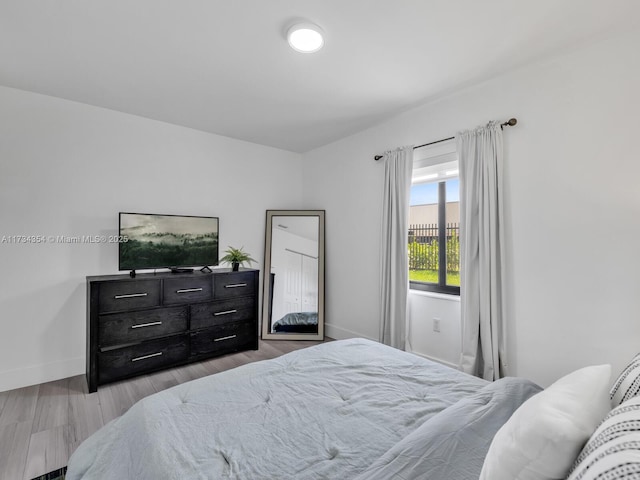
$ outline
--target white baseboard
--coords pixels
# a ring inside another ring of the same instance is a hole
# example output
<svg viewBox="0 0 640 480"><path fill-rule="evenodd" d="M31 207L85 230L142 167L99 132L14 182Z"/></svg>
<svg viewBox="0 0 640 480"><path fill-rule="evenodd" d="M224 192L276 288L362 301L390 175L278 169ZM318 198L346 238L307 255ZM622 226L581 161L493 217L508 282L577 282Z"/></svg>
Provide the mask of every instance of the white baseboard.
<svg viewBox="0 0 640 480"><path fill-rule="evenodd" d="M378 338L373 338L360 334L360 333L332 325L326 322L324 326L326 336L337 340L341 340L353 338L363 338L374 341L378 341Z"/></svg>
<svg viewBox="0 0 640 480"><path fill-rule="evenodd" d="M78 357L70 359L12 370L0 372L0 392L48 382L83 374L85 373L86 361L86 357Z"/></svg>
<svg viewBox="0 0 640 480"><path fill-rule="evenodd" d="M424 358L444 365L453 368L457 370L461 370L460 369L458 365L438 358L414 351L408 351L411 353Z"/></svg>

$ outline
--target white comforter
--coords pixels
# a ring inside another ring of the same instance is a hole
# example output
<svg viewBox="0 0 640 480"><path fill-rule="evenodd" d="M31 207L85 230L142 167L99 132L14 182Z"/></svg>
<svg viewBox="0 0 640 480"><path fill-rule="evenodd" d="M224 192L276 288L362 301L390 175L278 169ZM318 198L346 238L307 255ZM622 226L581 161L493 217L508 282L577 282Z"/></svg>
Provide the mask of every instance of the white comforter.
<svg viewBox="0 0 640 480"><path fill-rule="evenodd" d="M136 404L124 415L108 424L82 444L70 459L67 480L86 479L104 480L215 479L346 479L356 477L398 442L440 411L484 387L487 382L407 353L366 340L355 339L327 343L293 352L276 359L254 363L177 386L146 398Z"/></svg>

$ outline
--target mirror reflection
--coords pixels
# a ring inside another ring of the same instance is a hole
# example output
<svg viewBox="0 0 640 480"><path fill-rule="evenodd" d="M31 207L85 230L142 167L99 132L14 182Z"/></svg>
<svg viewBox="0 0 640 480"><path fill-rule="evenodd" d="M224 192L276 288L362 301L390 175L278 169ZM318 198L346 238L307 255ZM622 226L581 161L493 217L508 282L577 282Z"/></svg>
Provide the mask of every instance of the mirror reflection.
<svg viewBox="0 0 640 480"><path fill-rule="evenodd" d="M265 250L265 271L269 272L265 279L263 318L263 338L309 339L323 336L322 308L323 289L321 283L323 276L323 225L324 216L322 211L267 211L267 230Z"/></svg>

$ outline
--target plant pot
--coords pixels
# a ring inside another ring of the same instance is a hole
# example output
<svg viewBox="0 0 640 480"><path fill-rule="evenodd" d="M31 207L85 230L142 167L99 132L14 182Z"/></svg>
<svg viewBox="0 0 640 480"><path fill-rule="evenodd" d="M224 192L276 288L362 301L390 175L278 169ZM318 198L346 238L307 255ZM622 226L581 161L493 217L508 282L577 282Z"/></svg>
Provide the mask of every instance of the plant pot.
<svg viewBox="0 0 640 480"><path fill-rule="evenodd" d="M232 265L232 271L238 271L239 269L239 263L237 262L233 262Z"/></svg>

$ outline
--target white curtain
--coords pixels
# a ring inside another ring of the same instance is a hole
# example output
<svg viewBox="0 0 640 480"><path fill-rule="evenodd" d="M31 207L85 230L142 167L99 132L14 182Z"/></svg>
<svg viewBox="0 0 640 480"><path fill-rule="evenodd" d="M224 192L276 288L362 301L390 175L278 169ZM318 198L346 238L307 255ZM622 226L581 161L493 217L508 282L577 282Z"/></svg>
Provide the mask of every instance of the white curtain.
<svg viewBox="0 0 640 480"><path fill-rule="evenodd" d="M490 381L506 376L506 336L504 295L503 291L504 273L504 228L502 179L503 175L503 137L499 122L491 122L487 126L460 133L456 136L456 144L459 160L460 181L461 237L461 294L462 340L461 368L464 372L479 376Z"/></svg>
<svg viewBox="0 0 640 480"><path fill-rule="evenodd" d="M409 201L413 162L413 146L406 146L393 151L385 152L383 158L385 170L381 241L381 268L380 301L381 320L380 329L380 342L404 350L406 342L408 280L408 231Z"/></svg>

